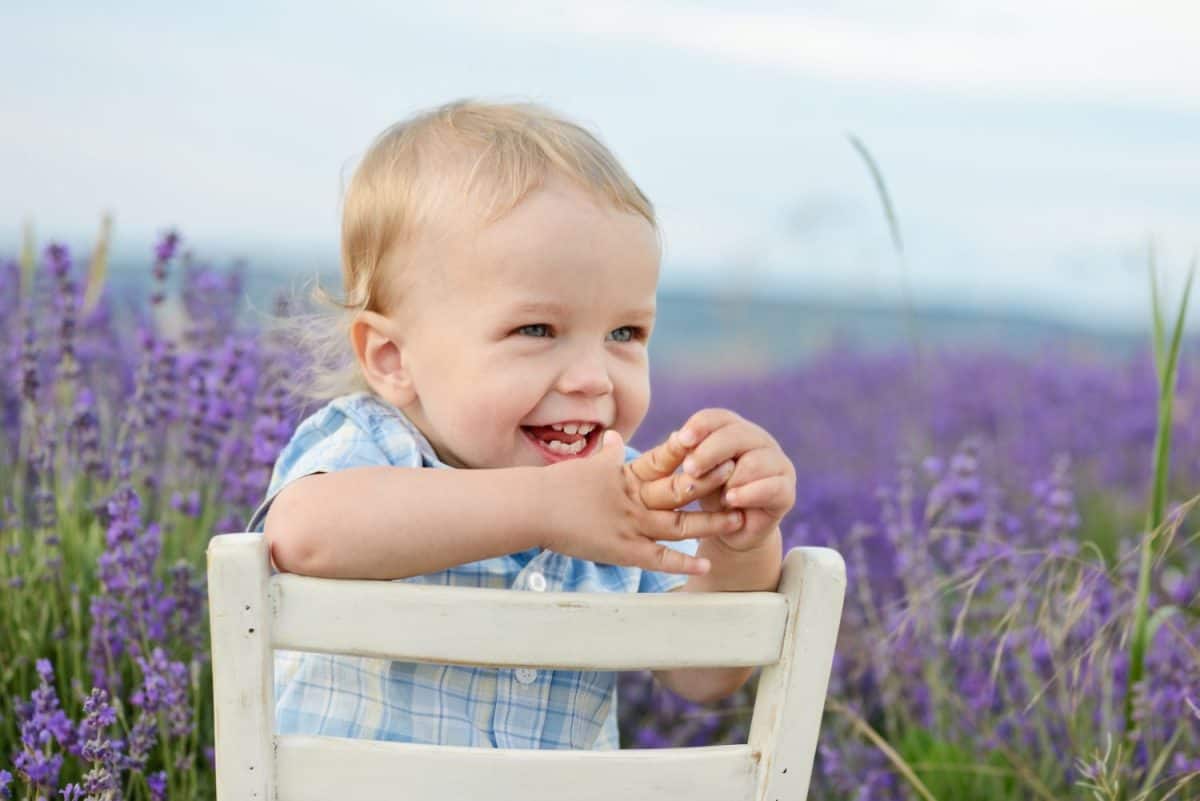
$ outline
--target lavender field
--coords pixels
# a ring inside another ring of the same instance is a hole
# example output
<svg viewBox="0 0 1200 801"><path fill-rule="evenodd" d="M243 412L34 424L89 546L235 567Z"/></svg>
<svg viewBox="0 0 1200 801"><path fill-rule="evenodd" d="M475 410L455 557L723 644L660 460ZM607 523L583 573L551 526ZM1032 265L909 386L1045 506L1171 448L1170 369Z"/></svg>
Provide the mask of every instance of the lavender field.
<svg viewBox="0 0 1200 801"><path fill-rule="evenodd" d="M1200 477L1200 343L1183 341L1168 428L1170 460L1155 467L1160 383L1149 333L1145 351L1133 357L1086 357L1054 347L1024 358L983 349L972 352L826 350L794 369L753 380L693 382L658 370L651 413L632 444L651 446L701 407L726 406L770 429L797 466L799 499L783 530L788 545L830 545L847 558L848 591L811 796L831 801L1200 798L1200 553L1193 510ZM0 265L0 799L205 799L213 797L211 685L203 554L211 535L241 530L266 488L275 456L307 409L288 393L288 377L301 368L296 354L270 330L237 319L241 275L191 260L171 234L146 259L147 304L131 307L104 287L104 251L77 253L55 244ZM620 685L622 744L630 748L746 742L752 686L712 708L687 703L655 687L646 673L627 673ZM1155 527L1155 486L1166 514ZM292 314L295 306L281 297L273 312Z"/></svg>

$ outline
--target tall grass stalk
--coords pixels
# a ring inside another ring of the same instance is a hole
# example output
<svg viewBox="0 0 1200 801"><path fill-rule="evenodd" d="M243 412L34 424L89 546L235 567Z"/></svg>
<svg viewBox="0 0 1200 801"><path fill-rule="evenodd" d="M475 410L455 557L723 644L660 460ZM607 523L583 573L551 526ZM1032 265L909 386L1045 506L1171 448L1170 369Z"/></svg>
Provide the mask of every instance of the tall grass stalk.
<svg viewBox="0 0 1200 801"><path fill-rule="evenodd" d="M924 409L926 388L930 385L923 356L919 331L912 296L900 225L882 170L863 141L853 133L847 132L847 138L869 171L886 219L892 245L899 267L905 327L915 362L913 377L907 388L910 395L910 406ZM928 446L929 431L914 431L913 415L909 415L903 422L911 445L916 449Z"/></svg>
<svg viewBox="0 0 1200 801"><path fill-rule="evenodd" d="M1158 409L1154 450L1154 471L1146 528L1141 543L1140 563L1130 646L1130 659L1124 707L1126 740L1131 741L1133 730L1133 690L1144 674L1146 650L1155 628L1171 612L1165 607L1162 616L1156 614L1153 627L1149 612L1150 575L1155 555L1155 539L1165 527L1164 523L1171 434L1172 408L1184 323L1196 267L1195 259L1191 262L1168 349L1166 343L1153 248L1148 257L1153 318L1153 342L1158 390Z"/></svg>
<svg viewBox="0 0 1200 801"><path fill-rule="evenodd" d="M921 359L920 344L908 275L907 264L899 222L881 169L864 143L854 133L847 133L846 136L870 172L876 191L882 205L887 222L892 245L900 266L901 285L906 325L912 346L919 366Z"/></svg>
<svg viewBox="0 0 1200 801"><path fill-rule="evenodd" d="M111 213L105 213L102 217L100 231L94 246L87 273L87 281L81 313L85 317L93 311L100 299L105 283L108 267L112 233L113 219Z"/></svg>

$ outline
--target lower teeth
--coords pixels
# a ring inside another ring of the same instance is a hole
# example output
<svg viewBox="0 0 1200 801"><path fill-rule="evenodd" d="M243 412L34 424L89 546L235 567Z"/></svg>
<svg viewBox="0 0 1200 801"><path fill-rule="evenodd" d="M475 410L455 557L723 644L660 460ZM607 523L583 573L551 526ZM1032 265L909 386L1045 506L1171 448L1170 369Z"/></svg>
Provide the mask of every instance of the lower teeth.
<svg viewBox="0 0 1200 801"><path fill-rule="evenodd" d="M575 454L580 453L586 443L586 439L581 439L569 445L556 440L544 442L545 447L550 450L560 453L567 454Z"/></svg>

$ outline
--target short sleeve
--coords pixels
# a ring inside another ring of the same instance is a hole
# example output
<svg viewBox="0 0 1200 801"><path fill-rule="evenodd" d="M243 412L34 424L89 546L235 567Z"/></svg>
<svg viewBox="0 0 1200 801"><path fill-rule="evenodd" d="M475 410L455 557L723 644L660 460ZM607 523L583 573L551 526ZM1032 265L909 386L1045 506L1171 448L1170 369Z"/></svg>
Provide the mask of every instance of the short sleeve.
<svg viewBox="0 0 1200 801"><path fill-rule="evenodd" d="M667 592L683 585L688 580L688 575L667 573L655 571L642 570L638 588L638 592L650 593ZM696 554L698 547L698 541L693 539L678 541L659 541L660 544L692 556ZM625 457L626 464L637 458L641 453L635 449L627 446Z"/></svg>
<svg viewBox="0 0 1200 801"><path fill-rule="evenodd" d="M290 483L304 476L361 466L386 466L406 463L405 454L412 454L419 464L418 448L415 440L401 427L380 431L376 421L370 415L360 414L354 406L334 401L302 422L277 458L265 498L253 514L247 526L246 531L262 532L270 505L281 490ZM401 457L398 463L397 452Z"/></svg>

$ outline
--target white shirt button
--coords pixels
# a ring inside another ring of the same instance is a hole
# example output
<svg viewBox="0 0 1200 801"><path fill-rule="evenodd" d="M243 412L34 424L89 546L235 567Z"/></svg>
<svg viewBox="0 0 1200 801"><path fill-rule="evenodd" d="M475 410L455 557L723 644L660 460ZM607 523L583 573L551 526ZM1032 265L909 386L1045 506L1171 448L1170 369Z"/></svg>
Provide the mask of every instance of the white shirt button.
<svg viewBox="0 0 1200 801"><path fill-rule="evenodd" d="M533 682L537 677L537 670L526 668L519 668L515 670L515 678L519 683L527 685Z"/></svg>
<svg viewBox="0 0 1200 801"><path fill-rule="evenodd" d="M541 572L532 572L528 579L528 584L531 590L538 592L542 592L546 590L547 584L545 577Z"/></svg>

